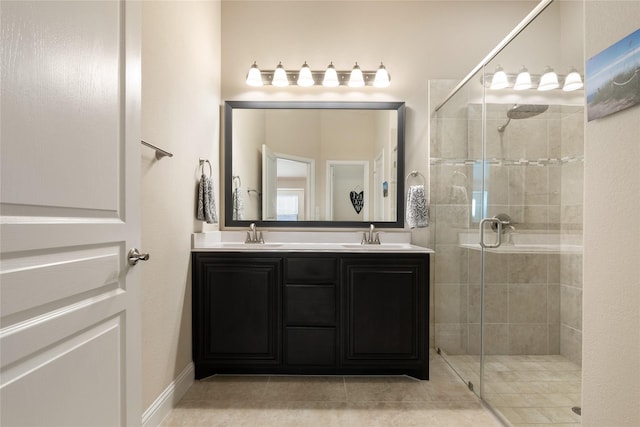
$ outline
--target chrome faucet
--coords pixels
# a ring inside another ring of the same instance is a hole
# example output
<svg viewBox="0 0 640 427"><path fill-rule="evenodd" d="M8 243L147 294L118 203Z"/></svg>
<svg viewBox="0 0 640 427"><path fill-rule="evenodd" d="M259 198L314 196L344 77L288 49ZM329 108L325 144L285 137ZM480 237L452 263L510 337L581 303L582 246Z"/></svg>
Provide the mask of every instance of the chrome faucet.
<svg viewBox="0 0 640 427"><path fill-rule="evenodd" d="M249 244L264 243L264 238L263 240L262 232L257 231L255 223L251 223L249 227L249 231L247 232L247 236L245 242Z"/></svg>
<svg viewBox="0 0 640 427"><path fill-rule="evenodd" d="M362 238L361 244L381 244L379 237L379 233L375 232L375 228L374 224L370 224L369 231L368 233L366 232L363 233L363 240Z"/></svg>

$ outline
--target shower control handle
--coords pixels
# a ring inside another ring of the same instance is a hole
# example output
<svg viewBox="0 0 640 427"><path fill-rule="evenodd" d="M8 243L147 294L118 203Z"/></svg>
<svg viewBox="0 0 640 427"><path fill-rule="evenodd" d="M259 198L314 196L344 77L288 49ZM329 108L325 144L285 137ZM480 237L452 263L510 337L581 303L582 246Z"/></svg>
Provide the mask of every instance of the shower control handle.
<svg viewBox="0 0 640 427"><path fill-rule="evenodd" d="M491 249L498 248L502 243L502 227L505 223L499 219L494 217L495 218L483 218L480 222L480 247L487 249ZM497 234L497 239L495 243L489 244L485 243L484 238L485 223L491 223L491 227L496 230Z"/></svg>

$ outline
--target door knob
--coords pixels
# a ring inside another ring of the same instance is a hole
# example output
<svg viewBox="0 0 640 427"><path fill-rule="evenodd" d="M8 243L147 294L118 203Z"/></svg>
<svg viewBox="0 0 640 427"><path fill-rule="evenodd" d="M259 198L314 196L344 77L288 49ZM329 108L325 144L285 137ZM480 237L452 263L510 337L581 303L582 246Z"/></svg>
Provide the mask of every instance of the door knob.
<svg viewBox="0 0 640 427"><path fill-rule="evenodd" d="M138 249L137 248L133 248L129 250L128 255L128 261L129 265L134 266L140 261L145 261L149 260L149 254L147 253L140 253Z"/></svg>

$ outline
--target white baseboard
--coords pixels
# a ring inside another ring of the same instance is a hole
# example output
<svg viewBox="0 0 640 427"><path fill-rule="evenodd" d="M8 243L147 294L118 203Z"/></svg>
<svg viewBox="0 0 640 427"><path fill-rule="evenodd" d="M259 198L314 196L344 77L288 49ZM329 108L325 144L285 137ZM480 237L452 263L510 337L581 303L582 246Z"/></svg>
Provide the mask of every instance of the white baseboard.
<svg viewBox="0 0 640 427"><path fill-rule="evenodd" d="M194 366L191 362L178 376L158 397L143 414L142 419L142 427L157 427L170 412L174 406L184 395L189 388L194 382Z"/></svg>

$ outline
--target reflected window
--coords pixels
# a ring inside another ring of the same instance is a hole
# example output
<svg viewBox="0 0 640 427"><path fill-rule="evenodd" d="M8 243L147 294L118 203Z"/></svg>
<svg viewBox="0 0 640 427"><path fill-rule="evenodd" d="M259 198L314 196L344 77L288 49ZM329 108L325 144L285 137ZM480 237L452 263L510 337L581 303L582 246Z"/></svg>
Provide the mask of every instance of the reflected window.
<svg viewBox="0 0 640 427"><path fill-rule="evenodd" d="M277 211L276 216L278 221L298 221L300 213L300 205L303 204L304 198L304 189L277 189L277 205L276 209Z"/></svg>
<svg viewBox="0 0 640 427"><path fill-rule="evenodd" d="M487 192L484 188L483 181L484 176L483 171L484 163L480 162L476 162L473 167L473 187L471 205L471 217L473 223L479 223L483 218L487 217L487 206L488 196Z"/></svg>

